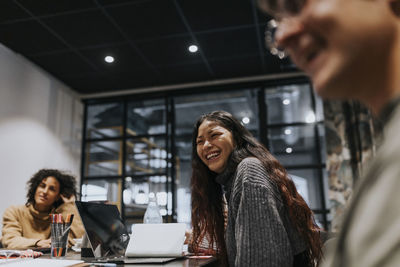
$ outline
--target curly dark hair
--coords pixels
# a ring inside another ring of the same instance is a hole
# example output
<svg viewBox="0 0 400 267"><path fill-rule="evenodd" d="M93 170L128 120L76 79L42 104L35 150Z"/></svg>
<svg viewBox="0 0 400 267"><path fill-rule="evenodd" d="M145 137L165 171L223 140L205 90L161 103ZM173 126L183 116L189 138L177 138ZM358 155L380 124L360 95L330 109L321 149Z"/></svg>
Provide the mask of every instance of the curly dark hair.
<svg viewBox="0 0 400 267"><path fill-rule="evenodd" d="M27 197L27 201L25 205L28 206L31 204L35 204L35 195L37 188L40 184L42 180L50 176L56 178L60 185L60 194L68 198L72 196L77 196L76 185L76 180L74 176L68 174L55 169L41 169L33 175L27 183L28 188ZM64 202L61 198L52 204L56 208Z"/></svg>
<svg viewBox="0 0 400 267"><path fill-rule="evenodd" d="M215 122L231 132L236 146L230 156L230 162L227 168L236 169L237 165L244 159L248 157L256 157L261 161L270 177L277 185L287 208L291 222L306 242L308 246L307 254L308 260L312 265L322 257L319 229L314 220L313 213L296 189L295 185L284 168L261 143L257 141L249 131L235 118L230 113L223 111L215 111L208 114L201 116L195 125L193 133L192 146L192 175L191 180L192 202L192 216L193 236L191 245L194 251L198 250L202 240L206 235L210 241L210 250L215 243L216 247L216 254L223 262L227 262L227 257L224 236L224 205L223 192L220 185L215 181L216 174L210 170L201 160L197 154L196 145L196 141L199 127L205 120Z"/></svg>

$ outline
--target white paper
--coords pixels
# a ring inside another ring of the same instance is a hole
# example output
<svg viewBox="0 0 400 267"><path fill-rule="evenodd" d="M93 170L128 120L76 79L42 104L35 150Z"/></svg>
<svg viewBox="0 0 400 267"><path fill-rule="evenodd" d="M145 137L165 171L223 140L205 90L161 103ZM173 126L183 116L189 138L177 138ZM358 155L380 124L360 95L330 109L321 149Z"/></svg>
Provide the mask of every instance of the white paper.
<svg viewBox="0 0 400 267"><path fill-rule="evenodd" d="M0 261L0 265L2 266L9 267L19 267L23 266L36 267L64 267L71 266L77 264L85 262L81 260L67 260L45 259L11 259L9 260L4 260Z"/></svg>

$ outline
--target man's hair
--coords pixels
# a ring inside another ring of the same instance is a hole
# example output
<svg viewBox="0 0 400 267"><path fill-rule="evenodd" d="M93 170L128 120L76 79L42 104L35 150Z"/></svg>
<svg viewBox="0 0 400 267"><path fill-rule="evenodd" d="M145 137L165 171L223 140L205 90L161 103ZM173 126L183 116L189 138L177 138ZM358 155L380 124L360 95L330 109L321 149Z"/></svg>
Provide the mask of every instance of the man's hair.
<svg viewBox="0 0 400 267"><path fill-rule="evenodd" d="M257 3L260 9L265 12L268 13L273 13L277 11L278 9L278 0L257 0Z"/></svg>
<svg viewBox="0 0 400 267"><path fill-rule="evenodd" d="M274 0L257 0L259 8L264 12L270 15L270 16L274 16L279 14L283 11L285 11L293 14L297 14L302 9L305 4L306 0L288 0L284 1Z"/></svg>
<svg viewBox="0 0 400 267"><path fill-rule="evenodd" d="M33 175L27 183L28 188L27 197L27 201L25 205L28 206L31 204L35 204L35 195L37 188L43 180L48 177L54 177L58 181L60 185L60 189L59 194L64 196L68 198L72 196L76 196L77 193L76 188L76 180L74 176L67 174L55 169L41 169ZM63 203L61 198L54 203L53 204L54 207L57 207Z"/></svg>

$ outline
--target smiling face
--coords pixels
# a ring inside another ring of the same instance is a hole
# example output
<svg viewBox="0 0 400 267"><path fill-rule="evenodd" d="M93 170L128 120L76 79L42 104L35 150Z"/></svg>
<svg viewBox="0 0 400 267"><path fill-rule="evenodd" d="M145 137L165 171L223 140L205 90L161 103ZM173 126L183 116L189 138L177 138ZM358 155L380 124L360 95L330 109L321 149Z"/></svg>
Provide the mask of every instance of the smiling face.
<svg viewBox="0 0 400 267"><path fill-rule="evenodd" d="M212 121L204 120L198 128L198 132L196 140L196 146L197 154L202 161L210 170L214 172L219 173L223 172L227 165L228 159L234 148L234 143L233 138L231 132L223 127L219 126L216 122Z"/></svg>
<svg viewBox="0 0 400 267"><path fill-rule="evenodd" d="M324 98L358 98L373 99L387 79L387 67L393 59L395 30L396 19L390 9L389 0L306 0L300 11L296 14L288 14L282 16L281 24L276 33L276 39L279 46L284 48L298 67L302 69L311 77L316 92Z"/></svg>
<svg viewBox="0 0 400 267"><path fill-rule="evenodd" d="M60 185L57 179L51 176L50 177L44 178L38 186L36 190L34 200L35 198L35 208L40 211L46 211L51 210L52 207L55 201L57 201L60 197Z"/></svg>

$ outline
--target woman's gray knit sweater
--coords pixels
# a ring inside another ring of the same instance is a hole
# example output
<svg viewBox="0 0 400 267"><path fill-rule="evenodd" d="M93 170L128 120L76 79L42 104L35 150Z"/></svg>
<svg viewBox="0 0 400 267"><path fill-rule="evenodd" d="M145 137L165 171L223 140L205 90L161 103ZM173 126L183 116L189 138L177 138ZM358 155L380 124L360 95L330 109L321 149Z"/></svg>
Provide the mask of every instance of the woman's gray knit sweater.
<svg viewBox="0 0 400 267"><path fill-rule="evenodd" d="M226 233L226 241L229 264L232 267L258 267L262 266L275 267L293 267L293 256L305 251L306 247L305 243L290 222L288 212L283 202L278 189L274 183L269 177L265 169L262 164L257 158L250 157L241 161L238 165L234 173L224 172L216 177L216 181L223 185L224 190L228 206L228 219Z"/></svg>

